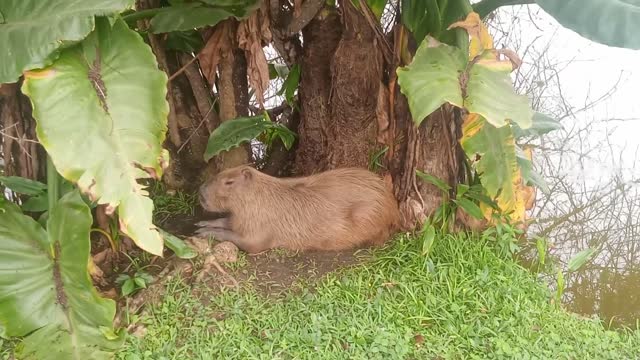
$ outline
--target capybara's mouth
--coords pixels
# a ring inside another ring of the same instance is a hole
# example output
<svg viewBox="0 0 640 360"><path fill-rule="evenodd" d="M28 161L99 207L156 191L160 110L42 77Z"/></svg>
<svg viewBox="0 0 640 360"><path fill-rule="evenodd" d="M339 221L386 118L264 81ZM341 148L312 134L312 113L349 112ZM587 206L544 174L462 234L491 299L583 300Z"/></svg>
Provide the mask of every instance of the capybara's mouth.
<svg viewBox="0 0 640 360"><path fill-rule="evenodd" d="M208 220L214 220L220 218L230 217L231 216L231 212L227 210L215 210L211 211L204 209L203 216Z"/></svg>

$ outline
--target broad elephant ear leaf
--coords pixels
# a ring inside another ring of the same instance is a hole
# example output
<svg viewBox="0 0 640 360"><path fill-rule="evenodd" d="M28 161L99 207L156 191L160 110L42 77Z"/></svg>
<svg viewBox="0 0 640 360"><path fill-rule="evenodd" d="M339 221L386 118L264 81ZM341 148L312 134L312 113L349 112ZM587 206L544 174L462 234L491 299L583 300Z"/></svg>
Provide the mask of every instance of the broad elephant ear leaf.
<svg viewBox="0 0 640 360"><path fill-rule="evenodd" d="M167 128L168 105L165 98L167 81L166 74L158 69L154 54L137 33L129 29L122 20L116 20L112 27L107 19L98 18L95 30L83 42L62 52L58 60L44 70L27 73L22 91L31 98L37 125L37 135L61 175L66 179L77 184L81 191L100 204L106 204L112 212L117 206L121 229L141 248L155 255L161 255L163 248L162 238L152 223L153 204L146 191L137 182L138 178L160 177L167 160L167 153L161 147Z"/></svg>
<svg viewBox="0 0 640 360"><path fill-rule="evenodd" d="M402 5L401 20L405 27L412 33L415 40L420 44L429 32L431 24L429 21L429 9L428 7L429 3L433 3L437 7L437 1L410 0L402 0ZM435 15L438 21L440 20L440 14L438 11Z"/></svg>
<svg viewBox="0 0 640 360"><path fill-rule="evenodd" d="M541 136L555 130L558 130L563 128L562 124L558 121L544 114L538 112L534 112L532 119L532 123L530 128L524 130L519 127L516 123L512 123L514 135L516 139L520 139L526 137L536 137Z"/></svg>
<svg viewBox="0 0 640 360"><path fill-rule="evenodd" d="M112 333L112 323L115 313L115 303L111 300L101 298L91 283L87 268L90 252L89 232L93 221L90 210L76 190L64 196L53 209L48 220L46 232L34 219L24 215L16 205L6 201L0 202L0 212L2 216L0 223L0 329L0 336L26 336L16 350L18 358L37 359L109 359L122 344L123 338L118 335L108 340L103 334L106 328Z"/></svg>
<svg viewBox="0 0 640 360"><path fill-rule="evenodd" d="M524 150L516 145L516 152L517 162L521 172L523 180L526 185L535 186L542 190L542 193L549 194L550 190L547 184L542 175L537 172L533 167L532 157L532 153L531 149Z"/></svg>
<svg viewBox="0 0 640 360"><path fill-rule="evenodd" d="M211 133L204 156L204 160L208 161L213 157L223 151L227 151L241 144L256 138L261 134L275 125L267 120L262 115L250 117L243 117L230 120L224 122Z"/></svg>
<svg viewBox="0 0 640 360"><path fill-rule="evenodd" d="M470 112L479 114L495 127L502 127L510 121L516 123L522 129L527 129L531 126L534 113L529 106L529 101L526 95L520 95L515 92L510 75L512 68L511 61L495 60L490 50L480 56L484 58L477 62L471 67L466 90L467 96L464 101L464 106Z"/></svg>
<svg viewBox="0 0 640 360"><path fill-rule="evenodd" d="M151 31L155 33L163 33L175 31L185 31L206 26L213 26L222 21L228 18L233 17L240 19L249 15L260 3L256 0L234 1L220 1L204 0L200 2L184 3L162 8L151 20Z"/></svg>
<svg viewBox="0 0 640 360"><path fill-rule="evenodd" d="M0 2L0 46L5 56L0 59L0 83L16 82L24 71L43 67L49 65L57 56L57 50L66 43L80 41L86 37L93 29L95 25L94 16L117 13L133 5L133 0L4 0Z"/></svg>
<svg viewBox="0 0 640 360"><path fill-rule="evenodd" d="M561 25L574 31L586 38L606 45L634 49L640 49L640 12L640 2L631 0L536 0L537 4L546 12L556 19Z"/></svg>
<svg viewBox="0 0 640 360"><path fill-rule="evenodd" d="M32 196L36 196L41 194L45 192L47 188L47 185L40 182L25 178L16 176L0 176L0 184L13 191L14 192L26 195Z"/></svg>
<svg viewBox="0 0 640 360"><path fill-rule="evenodd" d="M463 99L459 81L459 75L464 69L467 62L466 55L458 49L444 44L438 44L428 36L419 47L411 64L397 69L398 81L402 92L407 98L414 121L419 124L430 114L447 102L459 107L463 107Z"/></svg>
<svg viewBox="0 0 640 360"><path fill-rule="evenodd" d="M496 198L497 204L503 212L516 214L511 219L517 222L524 214L524 201L518 187L522 184L522 179L517 162L515 143L510 126L496 127L487 122L483 117L471 113L463 125L463 134L460 141L463 148L469 158L480 157L476 165L476 169L481 175L481 182L489 197ZM489 206L481 206L488 211Z"/></svg>
<svg viewBox="0 0 640 360"><path fill-rule="evenodd" d="M182 259L190 259L194 258L198 255L196 251L185 243L185 242L176 236L164 230L159 228L160 233L163 237L165 245L173 251L176 255L178 257Z"/></svg>

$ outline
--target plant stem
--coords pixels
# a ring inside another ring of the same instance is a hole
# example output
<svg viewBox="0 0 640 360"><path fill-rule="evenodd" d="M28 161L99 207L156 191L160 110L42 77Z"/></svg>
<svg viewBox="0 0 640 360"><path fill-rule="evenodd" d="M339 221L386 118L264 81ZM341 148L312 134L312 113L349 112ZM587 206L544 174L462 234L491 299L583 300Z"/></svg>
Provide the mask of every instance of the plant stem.
<svg viewBox="0 0 640 360"><path fill-rule="evenodd" d="M59 176L55 167L50 157L47 154L47 165L46 169L47 179L47 187L48 197L49 213L50 215L52 210L56 204L59 198Z"/></svg>

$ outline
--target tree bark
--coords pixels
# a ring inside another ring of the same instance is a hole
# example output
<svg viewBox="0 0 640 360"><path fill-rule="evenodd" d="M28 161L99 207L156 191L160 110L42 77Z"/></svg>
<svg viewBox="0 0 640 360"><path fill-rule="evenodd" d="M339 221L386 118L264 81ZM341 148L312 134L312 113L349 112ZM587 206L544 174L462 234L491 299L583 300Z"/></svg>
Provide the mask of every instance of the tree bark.
<svg viewBox="0 0 640 360"><path fill-rule="evenodd" d="M379 90L382 85L383 65L382 53L376 42L376 34L360 10L356 9L351 0L340 1L341 9L342 36L331 63L331 80L332 88L330 101L332 122L330 128L331 144L329 154L330 168L351 166L367 168L371 157L377 146L377 109Z"/></svg>
<svg viewBox="0 0 640 360"><path fill-rule="evenodd" d="M369 167L372 154L384 145L388 147L383 163L401 208L404 229L413 229L422 224L426 217L431 216L443 201L443 195L439 189L416 178L417 169L442 179L454 188L458 181L462 153L458 143L461 121L459 114L450 106L444 106L417 126L411 116L406 98L402 94L396 82L395 71L401 64L399 46L394 55L395 64L385 64L380 39L361 11L355 8L350 1L340 1L341 21L337 28L338 17L332 8L323 9L303 30L302 78L300 88L301 123L298 129L299 143L296 154L297 170L303 175L338 167ZM417 48L412 44L412 53Z"/></svg>
<svg viewBox="0 0 640 360"><path fill-rule="evenodd" d="M327 169L329 154L329 127L332 121L332 114L330 101L331 87L331 60L340 40L342 29L339 17L335 9L330 7L326 7L302 30L304 42L303 52L301 60L301 79L299 88L300 110L300 123L298 129L298 144L295 161L296 173L303 175L310 175Z"/></svg>
<svg viewBox="0 0 640 360"><path fill-rule="evenodd" d="M248 116L249 99L248 91L247 68L247 62L245 57L244 50L238 49L234 38L226 39L233 45L222 51L219 67L219 83L220 117L221 122L230 121L238 117L244 117ZM227 151L223 152L215 159L218 169L225 169L249 163L252 158L249 144L245 144ZM238 24L237 20L226 20L224 26L231 26L229 33L231 37L235 37Z"/></svg>
<svg viewBox="0 0 640 360"><path fill-rule="evenodd" d="M161 37L148 33L147 39L156 57L160 69L166 72L168 76L174 74L185 65L191 62L185 69L183 73L171 80L168 85L167 100L171 109L168 116L168 137L164 145L170 153L170 163L164 174L163 179L168 188L192 191L198 186L198 181L193 181L201 176L202 170L206 165L203 158L209 134L208 130L210 126L217 126L216 112L212 109L213 95L211 90L200 74L197 63L191 61L189 56L173 51L167 50ZM159 7L159 0L138 0L136 5L139 10ZM148 20L142 21L139 26L144 29L148 27Z"/></svg>
<svg viewBox="0 0 640 360"><path fill-rule="evenodd" d="M1 153L4 164L3 172L5 176L19 176L35 180L45 181L46 151L37 141L36 130L36 122L33 118L29 99L21 93L20 89L22 81L11 84L3 84L0 94L0 133Z"/></svg>

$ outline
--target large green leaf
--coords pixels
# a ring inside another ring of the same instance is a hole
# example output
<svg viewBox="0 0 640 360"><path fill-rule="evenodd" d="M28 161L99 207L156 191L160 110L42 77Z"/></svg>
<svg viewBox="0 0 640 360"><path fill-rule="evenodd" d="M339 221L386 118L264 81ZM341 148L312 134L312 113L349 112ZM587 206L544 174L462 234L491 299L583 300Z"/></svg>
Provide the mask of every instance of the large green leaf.
<svg viewBox="0 0 640 360"><path fill-rule="evenodd" d="M290 71L287 67L287 72L286 77L283 83L281 88L277 94L280 95L285 95L285 99L291 106L293 103L294 92L298 89L300 78L301 73L301 69L299 64L294 64ZM276 73L278 68L274 66Z"/></svg>
<svg viewBox="0 0 640 360"><path fill-rule="evenodd" d="M36 195L31 197L24 202L21 207L23 211L38 212L42 212L48 210L49 206L48 192L46 189L45 191ZM63 195L73 190L73 184L65 180L62 180L59 185L59 195ZM87 199L84 203L88 203Z"/></svg>
<svg viewBox="0 0 640 360"><path fill-rule="evenodd" d="M387 0L366 0L366 1L372 12L376 17L378 19L380 19L383 13L385 7L387 3Z"/></svg>
<svg viewBox="0 0 640 360"><path fill-rule="evenodd" d="M548 185L542 176L538 172L533 169L533 164L531 160L529 160L524 152L520 147L516 146L516 151L517 163L520 168L523 180L525 184L531 186L531 185L535 186L539 188L547 195L550 191Z"/></svg>
<svg viewBox="0 0 640 360"><path fill-rule="evenodd" d="M281 124L274 123L267 119L262 115L257 116L237 118L223 123L211 133L204 156L205 161L209 161L213 157L223 151L227 151L241 144L257 138L263 135L267 145L276 137L280 138L287 149L291 147L295 138L295 134Z"/></svg>
<svg viewBox="0 0 640 360"><path fill-rule="evenodd" d="M635 0L535 0L538 5L557 20L560 24L591 40L607 45L635 49L640 49L640 2Z"/></svg>
<svg viewBox="0 0 640 360"><path fill-rule="evenodd" d="M416 171L416 175L426 182L431 184L437 187L440 191L444 193L448 193L451 189L451 187L444 181L430 174L422 172L423 171L417 170Z"/></svg>
<svg viewBox="0 0 640 360"><path fill-rule="evenodd" d="M170 233L169 233L162 229L159 230L164 239L165 245L173 251L179 258L184 259L190 259L196 257L197 253L194 249L187 245L184 241Z"/></svg>
<svg viewBox="0 0 640 360"><path fill-rule="evenodd" d="M382 14L387 3L387 0L365 0L366 3L371 10L371 11L378 20L381 18ZM360 7L359 0L352 0L352 2L357 9L361 8Z"/></svg>
<svg viewBox="0 0 640 360"><path fill-rule="evenodd" d="M510 73L512 69L510 61L497 61L492 51L485 52L471 66L467 66L467 57L463 51L455 47L439 43L428 36L419 47L411 64L397 69L398 79L402 92L407 98L414 121L419 124L431 113L447 102L459 107L465 107L469 112L482 115L487 121L498 128L510 122L518 124L520 129L528 129L531 125L534 114L529 105L528 97L516 93L511 82Z"/></svg>
<svg viewBox="0 0 640 360"><path fill-rule="evenodd" d="M135 0L3 0L0 3L0 48L3 54L0 58L0 83L16 82L24 71L41 68L50 64L57 56L57 50L66 42L81 41L94 29L94 16L119 12L133 5Z"/></svg>
<svg viewBox="0 0 640 360"><path fill-rule="evenodd" d="M404 25L413 35L415 40L419 43L423 41L425 37L429 32L431 24L427 15L428 11L428 5L431 3L438 5L436 0L402 0L401 18ZM437 14L437 20L440 21L439 12ZM434 33L432 36L437 37Z"/></svg>
<svg viewBox="0 0 640 360"><path fill-rule="evenodd" d="M175 50L190 53L197 53L203 48L204 44L202 37L198 31L193 30L189 31L181 31L171 32L167 35L167 39L165 45L167 49Z"/></svg>
<svg viewBox="0 0 640 360"><path fill-rule="evenodd" d="M36 221L22 214L17 206L9 202L0 202L0 292L0 336L27 336L16 350L18 358L44 360L53 359L109 359L122 343L122 337L113 334L112 323L115 312L115 303L111 300L101 298L93 287L87 269L90 253L89 231L93 220L89 209L81 198L78 192L74 191L64 196L54 208L49 218L46 232ZM107 338L104 333L116 336Z"/></svg>
<svg viewBox="0 0 640 360"><path fill-rule="evenodd" d="M462 208L466 213L473 217L477 219L482 219L484 218L483 213L479 206L472 201L466 198L460 198L452 201Z"/></svg>
<svg viewBox="0 0 640 360"><path fill-rule="evenodd" d="M554 130L562 129L563 128L560 122L544 114L537 112L533 115L531 127L527 129L521 129L516 123L512 123L514 135L517 140L524 137L535 137L543 135L548 133Z"/></svg>
<svg viewBox="0 0 640 360"><path fill-rule="evenodd" d="M514 140L510 126L505 126L498 128L492 125L479 116L478 119L466 125L464 129L461 144L469 158L475 158L478 154L480 158L476 165L476 169L481 175L481 182L489 196L493 198L500 194L498 202L502 210L515 208L517 199L517 186L520 181L519 171L516 156Z"/></svg>
<svg viewBox="0 0 640 360"><path fill-rule="evenodd" d="M463 52L456 48L442 44L431 47L429 43L431 38L427 37L418 49L411 65L397 69L398 79L402 92L407 98L414 121L419 124L430 114L447 102L462 108L463 102L462 93L459 81L460 74L464 69L467 62L466 57Z"/></svg>
<svg viewBox="0 0 640 360"><path fill-rule="evenodd" d="M25 178L16 176L11 176L7 177L3 176L0 176L0 183L14 192L21 194L27 195L34 196L44 193L47 189L47 185L40 182Z"/></svg>
<svg viewBox="0 0 640 360"><path fill-rule="evenodd" d="M253 117L247 117L239 118L223 122L222 124L211 133L208 142L204 155L204 160L208 161L213 157L223 151L227 151L243 143L256 138L261 134L268 129L271 124L262 116L255 116Z"/></svg>
<svg viewBox="0 0 640 360"><path fill-rule="evenodd" d="M464 29L458 28L447 30L448 27L455 22L462 20L473 10L469 0L438 0L438 5L440 13L440 21L443 28L438 38L441 41L450 45L454 45L465 52L465 54L468 53L469 41L468 33Z"/></svg>
<svg viewBox="0 0 640 360"><path fill-rule="evenodd" d="M257 0L226 1L202 0L202 2L194 2L178 4L163 8L151 19L151 31L155 33L162 33L176 31L184 31L207 26L213 26L222 21L228 18L233 17L240 19L249 15L259 4Z"/></svg>
<svg viewBox="0 0 640 360"><path fill-rule="evenodd" d="M233 13L224 9L208 7L195 3L185 4L163 8L160 12L151 19L151 31L155 33L162 33L176 31L184 31L207 26L213 26L226 19L233 16Z"/></svg>
<svg viewBox="0 0 640 360"><path fill-rule="evenodd" d="M58 60L42 71L32 73L26 77L22 91L32 99L34 117L37 121L37 136L63 177L77 184L81 191L100 204L108 204L110 209L118 208L121 230L135 241L139 247L153 254L161 255L163 247L162 239L152 223L153 203L136 179L147 177L159 177L166 162L166 153L161 147L167 128L168 105L165 98L167 81L166 74L158 69L154 54L137 33L129 29L122 20L118 20L111 26L107 20L100 18L96 24L96 29L81 43L62 52Z"/></svg>
<svg viewBox="0 0 640 360"><path fill-rule="evenodd" d="M504 126L509 120L518 124L520 128L525 129L530 128L534 114L530 107L528 98L524 95L518 95L514 90L510 75L512 68L510 61L500 61L490 60L485 62L481 60L477 62L471 67L466 90L467 96L464 102L464 106L470 112L482 115L488 122L497 127ZM493 56L489 52L484 55Z"/></svg>

